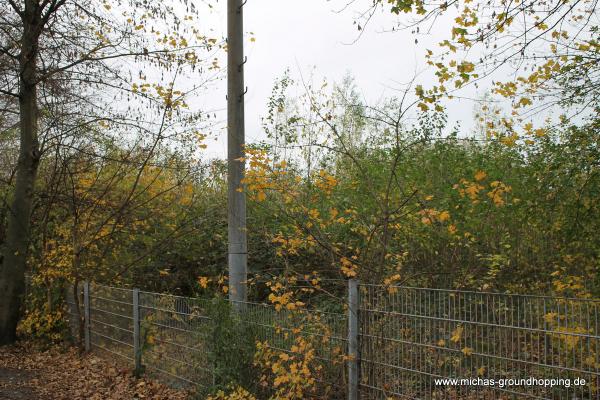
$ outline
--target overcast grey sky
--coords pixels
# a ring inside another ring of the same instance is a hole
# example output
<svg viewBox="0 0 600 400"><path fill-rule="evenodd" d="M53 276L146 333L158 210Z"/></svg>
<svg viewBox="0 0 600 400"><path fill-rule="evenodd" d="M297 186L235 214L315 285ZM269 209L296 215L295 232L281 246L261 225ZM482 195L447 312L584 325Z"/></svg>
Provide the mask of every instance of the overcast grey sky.
<svg viewBox="0 0 600 400"><path fill-rule="evenodd" d="M310 74L314 66L317 79L324 76L329 82L340 81L347 72L353 75L364 98L371 103L385 96L393 96L400 84L409 81L416 71L421 71L425 68L424 55L427 48L433 49L450 28L448 23L437 21L429 37L419 36L419 43L415 45L415 37L406 31L389 33L383 31L393 25L394 17L387 12L378 13L357 41L358 31L352 21L356 11L367 8L372 0L357 0L350 9L338 13L347 2L343 0L248 0L245 7L245 31L254 33L256 42L247 41L246 52L248 59L245 72L248 91L246 98L246 135L249 142L264 139L259 120L265 113L267 102L275 79L280 77L288 67L293 78L298 78L301 74ZM463 120L465 129L470 129L473 112L473 102L457 101L449 107L450 121ZM226 153L226 136L223 130L215 133L217 140L209 145L207 155L213 157L224 157ZM225 9L227 1L220 1L215 8L216 27L224 34L226 26ZM225 108L225 82L221 82L222 86L210 100L215 108ZM426 85L428 77L426 73L422 76Z"/></svg>

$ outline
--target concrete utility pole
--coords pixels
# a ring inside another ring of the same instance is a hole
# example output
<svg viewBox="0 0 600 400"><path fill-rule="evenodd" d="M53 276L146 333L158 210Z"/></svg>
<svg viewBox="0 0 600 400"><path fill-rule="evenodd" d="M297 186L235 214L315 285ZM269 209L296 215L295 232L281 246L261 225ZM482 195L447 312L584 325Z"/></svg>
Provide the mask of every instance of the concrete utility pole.
<svg viewBox="0 0 600 400"><path fill-rule="evenodd" d="M227 41L228 53L228 254L229 276L229 298L239 309L240 303L247 300L246 282L247 278L247 246L246 223L246 197L244 192L237 190L242 187L241 181L244 177L245 163L239 160L244 156L243 148L245 141L244 97L245 92L244 81L243 21L243 7L246 0L228 0L228 24L228 37Z"/></svg>

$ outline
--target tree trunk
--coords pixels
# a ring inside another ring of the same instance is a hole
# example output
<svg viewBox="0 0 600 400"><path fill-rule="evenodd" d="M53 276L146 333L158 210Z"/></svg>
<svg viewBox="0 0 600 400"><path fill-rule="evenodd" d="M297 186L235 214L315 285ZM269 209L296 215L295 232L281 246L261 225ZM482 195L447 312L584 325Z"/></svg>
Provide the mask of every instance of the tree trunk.
<svg viewBox="0 0 600 400"><path fill-rule="evenodd" d="M25 282L25 272L27 252L30 239L30 222L34 185L38 169L39 159L37 90L37 69L38 45L41 28L40 6L37 1L29 0L25 2L25 9L22 14L23 30L21 41L19 95L20 127L20 149L15 186L9 213L7 234L3 260L0 272L0 344L11 344L16 338L16 327L20 314Z"/></svg>

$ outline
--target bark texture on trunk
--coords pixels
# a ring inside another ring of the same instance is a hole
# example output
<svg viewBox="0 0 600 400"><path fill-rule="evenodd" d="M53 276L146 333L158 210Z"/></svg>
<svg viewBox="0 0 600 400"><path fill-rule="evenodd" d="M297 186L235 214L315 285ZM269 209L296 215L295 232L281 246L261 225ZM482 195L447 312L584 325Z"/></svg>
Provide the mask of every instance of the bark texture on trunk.
<svg viewBox="0 0 600 400"><path fill-rule="evenodd" d="M23 29L21 41L21 53L19 59L20 72L19 83L20 139L20 148L15 185L8 218L8 226L2 264L0 271L0 344L12 343L16 338L16 328L20 314L25 285L25 272L27 252L30 240L30 220L34 188L40 156L38 134L37 73L38 45L42 22L40 6L36 0L27 0L22 15Z"/></svg>

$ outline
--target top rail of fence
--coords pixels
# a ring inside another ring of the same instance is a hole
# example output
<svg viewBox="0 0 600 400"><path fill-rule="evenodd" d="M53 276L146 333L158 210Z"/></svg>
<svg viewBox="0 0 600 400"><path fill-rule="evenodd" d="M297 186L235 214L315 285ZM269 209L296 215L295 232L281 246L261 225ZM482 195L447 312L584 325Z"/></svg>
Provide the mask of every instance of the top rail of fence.
<svg viewBox="0 0 600 400"><path fill-rule="evenodd" d="M600 303L600 298L571 297L530 294L525 294L502 292L495 292L481 291L457 289L441 288L427 288L402 285L386 285L367 283L360 283L359 286L364 287L380 288L384 290L391 288L401 290L399 289L411 290L426 291L467 294L482 295L509 296L510 297L535 298L553 300L563 300L576 301Z"/></svg>

